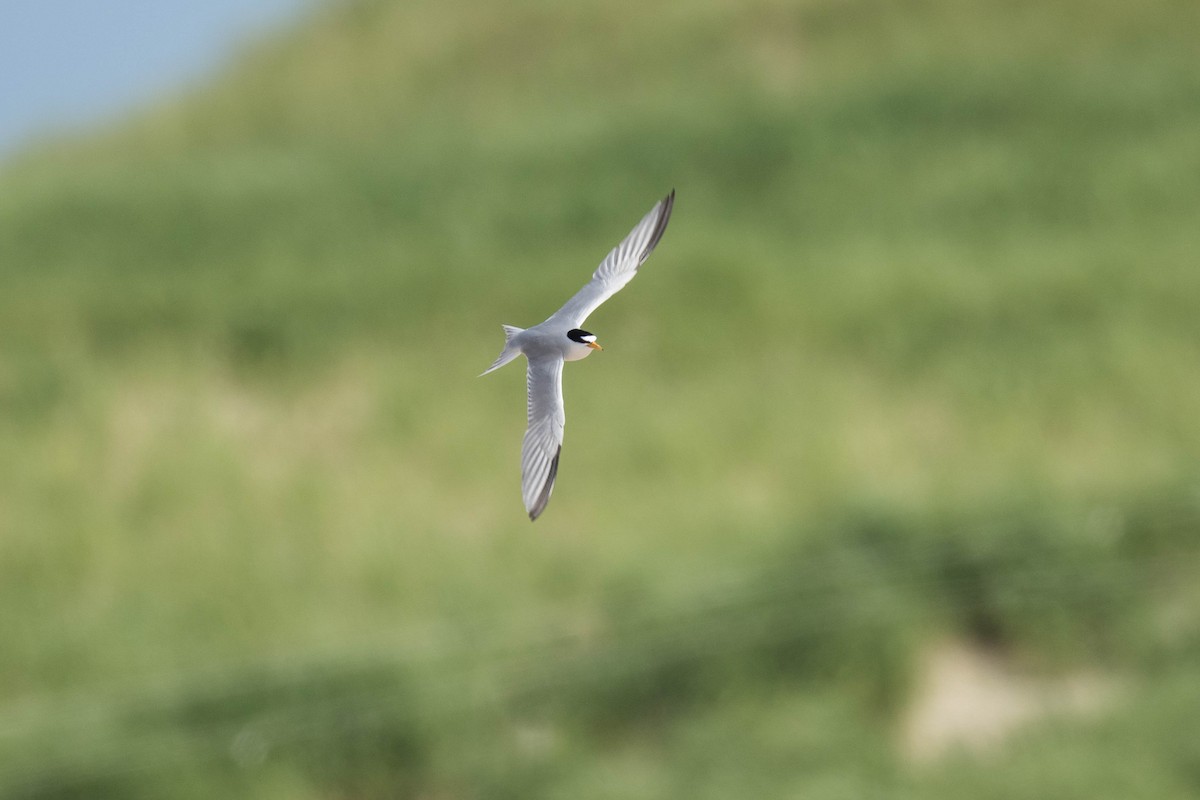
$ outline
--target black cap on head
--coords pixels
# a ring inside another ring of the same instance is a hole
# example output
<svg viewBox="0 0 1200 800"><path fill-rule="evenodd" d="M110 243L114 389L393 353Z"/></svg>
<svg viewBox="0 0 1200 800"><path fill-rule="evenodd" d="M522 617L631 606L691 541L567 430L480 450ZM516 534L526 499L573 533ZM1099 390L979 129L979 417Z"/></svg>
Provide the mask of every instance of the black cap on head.
<svg viewBox="0 0 1200 800"><path fill-rule="evenodd" d="M585 344L596 341L596 336L589 332L579 329L573 329L567 332L568 338L578 343Z"/></svg>

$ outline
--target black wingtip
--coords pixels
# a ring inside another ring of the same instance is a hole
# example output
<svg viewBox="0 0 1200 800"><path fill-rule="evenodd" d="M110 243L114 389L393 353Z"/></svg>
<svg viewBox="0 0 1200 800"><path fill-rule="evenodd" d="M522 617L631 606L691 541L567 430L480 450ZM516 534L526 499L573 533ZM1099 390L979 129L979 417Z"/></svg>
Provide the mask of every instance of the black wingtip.
<svg viewBox="0 0 1200 800"><path fill-rule="evenodd" d="M530 521L534 521L540 516L547 506L556 478L562 446L559 445L554 458L551 464L547 478L539 495L536 502L529 512Z"/></svg>
<svg viewBox="0 0 1200 800"><path fill-rule="evenodd" d="M658 244L666 230L672 213L675 196L675 189L673 188L660 202L662 207L654 228L639 260L639 265L645 261Z"/></svg>

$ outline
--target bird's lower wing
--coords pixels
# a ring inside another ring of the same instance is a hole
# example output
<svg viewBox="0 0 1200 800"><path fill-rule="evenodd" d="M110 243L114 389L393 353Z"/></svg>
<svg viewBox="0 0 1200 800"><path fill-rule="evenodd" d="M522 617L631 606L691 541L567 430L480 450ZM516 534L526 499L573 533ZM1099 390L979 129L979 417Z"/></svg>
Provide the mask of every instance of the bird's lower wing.
<svg viewBox="0 0 1200 800"><path fill-rule="evenodd" d="M649 256L663 236L672 212L675 193L673 189L669 194L657 203L632 230L623 241L610 252L595 271L591 280L550 318L572 328L580 326L590 313L629 282Z"/></svg>
<svg viewBox="0 0 1200 800"><path fill-rule="evenodd" d="M562 443L565 418L561 385L563 361L560 357L530 359L527 372L528 412L528 427L524 437L522 452L522 487L524 503L531 520L535 520L546 507L555 483Z"/></svg>

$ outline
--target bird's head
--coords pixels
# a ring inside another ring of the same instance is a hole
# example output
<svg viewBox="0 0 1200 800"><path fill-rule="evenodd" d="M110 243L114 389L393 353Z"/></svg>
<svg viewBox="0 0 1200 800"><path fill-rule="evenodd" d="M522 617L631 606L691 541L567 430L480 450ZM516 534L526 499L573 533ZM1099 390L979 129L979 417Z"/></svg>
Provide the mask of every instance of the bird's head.
<svg viewBox="0 0 1200 800"><path fill-rule="evenodd" d="M585 357L595 350L603 349L596 341L596 336L589 332L577 328L566 332L569 343L566 360L578 360Z"/></svg>

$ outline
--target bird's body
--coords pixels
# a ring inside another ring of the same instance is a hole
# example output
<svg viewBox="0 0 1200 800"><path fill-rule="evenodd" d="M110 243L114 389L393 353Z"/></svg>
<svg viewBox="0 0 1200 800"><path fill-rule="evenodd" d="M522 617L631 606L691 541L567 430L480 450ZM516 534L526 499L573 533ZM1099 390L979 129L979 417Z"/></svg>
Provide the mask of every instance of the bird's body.
<svg viewBox="0 0 1200 800"><path fill-rule="evenodd" d="M522 486L524 503L531 520L539 516L547 504L556 479L565 421L561 379L563 362L580 360L601 348L594 335L579 328L590 313L629 282L660 240L666 228L673 206L673 190L650 211L618 246L611 251L596 270L591 280L562 307L544 322L527 329L504 325L506 341L500 356L483 374L488 374L524 354L527 359L528 426L522 449Z"/></svg>

